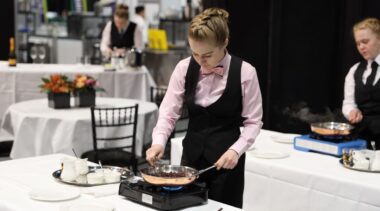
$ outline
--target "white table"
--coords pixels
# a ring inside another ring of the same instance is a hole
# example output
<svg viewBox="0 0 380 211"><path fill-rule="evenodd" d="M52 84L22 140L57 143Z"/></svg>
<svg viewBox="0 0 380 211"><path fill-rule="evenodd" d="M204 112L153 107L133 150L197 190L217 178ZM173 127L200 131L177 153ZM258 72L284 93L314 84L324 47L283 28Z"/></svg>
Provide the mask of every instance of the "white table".
<svg viewBox="0 0 380 211"><path fill-rule="evenodd" d="M127 67L123 70L112 72L105 72L103 66L99 65L84 65L78 64L74 65L60 64L17 64L17 67L9 67L7 62L0 62L0 118L2 117L6 109L12 104L27 100L45 98L46 94L41 92L37 86L42 83L41 77L48 77L52 74L57 73L61 73L73 78L78 73L90 75L97 79L102 87L105 88L106 92L98 92L97 95L104 97L113 97L135 99L149 101L150 99L150 87L155 86L155 82L146 67L144 66L137 68Z"/></svg>
<svg viewBox="0 0 380 211"><path fill-rule="evenodd" d="M11 153L11 158L19 158L58 153L73 154L72 149L74 149L78 155L93 149L92 133L91 126L91 115L90 108L53 109L48 107L47 99L25 101L11 105L6 112L1 127L14 136L14 142ZM107 105L116 107L127 106L131 106L135 104L139 104L139 111L136 138L136 154L141 156L144 143L149 143L151 139L151 134L158 117L158 110L156 104L148 102L128 99L116 98L104 98L96 97L96 105Z"/></svg>
<svg viewBox="0 0 380 211"><path fill-rule="evenodd" d="M124 211L128 210L139 211L148 211L155 210L128 200L121 196L117 195L119 184L93 187L80 187L68 185L58 182L52 177L52 173L60 168L60 161L70 156L62 154L54 154L52 155L42 156L30 158L13 160L0 162L0 211L28 211L32 210L45 211L62 211L62 207L68 207L73 204L81 202L88 203L94 202L107 204L113 206L115 211ZM49 202L37 201L30 199L28 193L32 190L41 187L63 190L67 190L80 189L81 195L73 200L54 202ZM218 211L211 208L221 208L225 211L235 211L242 210L209 199L208 204L190 208L184 209L186 211Z"/></svg>
<svg viewBox="0 0 380 211"><path fill-rule="evenodd" d="M339 158L315 153L298 151L293 149L293 145L274 142L272 137L276 136L287 135L276 132L266 130L262 130L254 145L254 150L246 152L245 181L244 199L243 209L247 210L264 211L319 211L323 210L346 211L380 211L380 174L355 171L344 168L339 162ZM273 150L287 153L291 156L283 159L268 159L256 158L252 154L255 150L269 151ZM179 164L182 151L182 138L176 138L172 140L172 153L171 151L172 164Z"/></svg>

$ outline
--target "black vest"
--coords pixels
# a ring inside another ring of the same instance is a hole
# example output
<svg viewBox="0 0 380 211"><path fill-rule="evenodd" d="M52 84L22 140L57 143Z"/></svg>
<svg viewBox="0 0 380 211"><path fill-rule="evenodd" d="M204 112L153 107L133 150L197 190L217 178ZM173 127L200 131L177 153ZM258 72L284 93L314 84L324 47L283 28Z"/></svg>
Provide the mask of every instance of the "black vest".
<svg viewBox="0 0 380 211"><path fill-rule="evenodd" d="M130 21L126 30L123 34L119 34L119 32L114 22L112 20L111 29L111 43L109 47L112 49L115 47L120 48L132 48L134 45L134 33L136 28L136 24Z"/></svg>
<svg viewBox="0 0 380 211"><path fill-rule="evenodd" d="M369 116L376 115L380 115L380 85L379 81L373 86L367 86L363 83L362 78L362 77L367 65L367 61L362 61L359 65L354 74L355 86L355 101L358 106L358 107L362 112L364 116L369 115Z"/></svg>
<svg viewBox="0 0 380 211"><path fill-rule="evenodd" d="M188 106L189 118L188 130L183 142L183 152L190 162L194 162L203 157L210 163L214 163L240 136L240 132L239 128L242 122L241 112L242 112L241 70L242 60L233 56L232 57L229 69L229 73L225 89L220 98L206 108L195 104L195 94L200 72L200 65L191 57L185 80L185 104Z"/></svg>

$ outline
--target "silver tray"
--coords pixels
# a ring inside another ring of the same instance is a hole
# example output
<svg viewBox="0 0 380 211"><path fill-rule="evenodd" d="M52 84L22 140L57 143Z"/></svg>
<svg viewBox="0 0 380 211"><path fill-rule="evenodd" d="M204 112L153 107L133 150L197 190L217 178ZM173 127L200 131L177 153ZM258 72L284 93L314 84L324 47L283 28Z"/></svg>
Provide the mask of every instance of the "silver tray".
<svg viewBox="0 0 380 211"><path fill-rule="evenodd" d="M343 163L343 159L340 159L339 162L342 166L348 169L359 171L363 172L374 173L380 173L380 171L378 170L369 170L356 168L346 165Z"/></svg>
<svg viewBox="0 0 380 211"><path fill-rule="evenodd" d="M109 169L112 171L116 171L120 173L121 173L121 178L120 182L113 182L109 183L105 182L100 184L88 184L87 182L85 183L79 183L75 181L66 181L62 180L60 176L62 170L57 170L52 173L52 175L57 181L68 184L79 186L84 186L86 187L103 185L120 183L121 182L128 180L129 178L133 178L134 175L133 174L128 168L124 168L113 166L103 166L103 169ZM100 169L100 166L89 166L89 173L95 172L96 169Z"/></svg>

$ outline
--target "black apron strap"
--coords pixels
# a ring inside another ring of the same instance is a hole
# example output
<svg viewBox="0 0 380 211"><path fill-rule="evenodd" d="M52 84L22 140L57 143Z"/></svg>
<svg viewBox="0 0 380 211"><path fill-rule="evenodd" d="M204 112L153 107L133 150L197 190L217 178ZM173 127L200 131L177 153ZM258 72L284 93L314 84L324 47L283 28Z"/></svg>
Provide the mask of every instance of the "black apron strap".
<svg viewBox="0 0 380 211"><path fill-rule="evenodd" d="M191 57L189 65L185 79L185 103L188 105L194 103L195 99L196 85L197 87L198 82L200 69L200 65L197 63L193 57Z"/></svg>

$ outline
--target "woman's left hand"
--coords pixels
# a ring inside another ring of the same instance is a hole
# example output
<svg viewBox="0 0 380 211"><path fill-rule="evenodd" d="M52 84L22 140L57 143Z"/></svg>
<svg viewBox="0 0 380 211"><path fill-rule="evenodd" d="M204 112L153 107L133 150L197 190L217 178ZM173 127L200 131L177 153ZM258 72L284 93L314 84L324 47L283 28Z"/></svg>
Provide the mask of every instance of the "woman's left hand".
<svg viewBox="0 0 380 211"><path fill-rule="evenodd" d="M235 151L231 149L229 149L221 156L215 164L215 165L218 171L219 170L222 168L227 169L232 169L237 165L239 158L238 153Z"/></svg>

